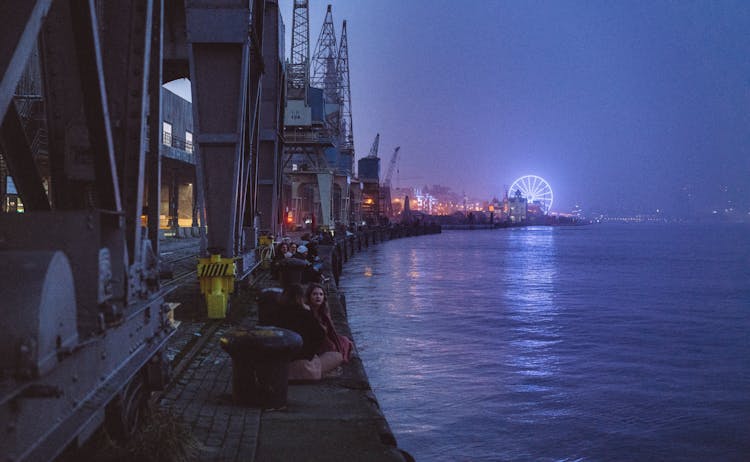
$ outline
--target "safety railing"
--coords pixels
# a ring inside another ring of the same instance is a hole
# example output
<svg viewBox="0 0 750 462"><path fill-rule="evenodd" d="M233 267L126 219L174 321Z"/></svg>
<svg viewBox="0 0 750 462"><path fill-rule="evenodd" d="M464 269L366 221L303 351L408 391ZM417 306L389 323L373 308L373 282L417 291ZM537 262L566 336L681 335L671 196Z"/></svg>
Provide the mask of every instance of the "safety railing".
<svg viewBox="0 0 750 462"><path fill-rule="evenodd" d="M180 138L175 136L170 132L164 131L162 141L164 145L168 146L185 151L192 154L194 150L194 146L192 141Z"/></svg>

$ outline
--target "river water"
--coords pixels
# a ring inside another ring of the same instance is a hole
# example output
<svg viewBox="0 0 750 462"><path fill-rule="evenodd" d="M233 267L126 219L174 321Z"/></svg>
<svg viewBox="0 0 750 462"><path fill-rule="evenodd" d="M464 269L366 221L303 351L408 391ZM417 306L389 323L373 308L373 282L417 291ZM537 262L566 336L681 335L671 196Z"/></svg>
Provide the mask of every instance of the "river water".
<svg viewBox="0 0 750 462"><path fill-rule="evenodd" d="M442 234L395 240L371 247L348 261L341 283L347 297L350 325L372 386L399 444L419 461L469 461L750 460L750 225L596 225L581 227L542 227L473 231L447 231Z"/></svg>

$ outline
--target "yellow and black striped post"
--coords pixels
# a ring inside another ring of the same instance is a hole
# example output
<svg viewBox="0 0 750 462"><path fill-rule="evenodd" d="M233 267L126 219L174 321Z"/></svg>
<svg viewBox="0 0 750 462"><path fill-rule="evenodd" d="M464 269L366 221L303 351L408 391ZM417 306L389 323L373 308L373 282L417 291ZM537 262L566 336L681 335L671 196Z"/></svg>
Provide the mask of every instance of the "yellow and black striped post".
<svg viewBox="0 0 750 462"><path fill-rule="evenodd" d="M211 255L207 258L199 258L198 263L197 271L200 284L201 293L205 295L208 309L208 317L212 319L225 318L228 305L229 295L234 291L235 269L234 258L222 258L221 255Z"/></svg>

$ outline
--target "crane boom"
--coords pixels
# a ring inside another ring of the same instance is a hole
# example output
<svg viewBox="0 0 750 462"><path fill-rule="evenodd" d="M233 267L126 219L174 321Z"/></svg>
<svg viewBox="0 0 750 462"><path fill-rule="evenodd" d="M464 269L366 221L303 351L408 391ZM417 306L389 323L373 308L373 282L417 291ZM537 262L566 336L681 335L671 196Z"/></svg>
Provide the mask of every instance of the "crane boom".
<svg viewBox="0 0 750 462"><path fill-rule="evenodd" d="M379 133L377 133L367 157L371 158L375 158L378 156L379 144Z"/></svg>
<svg viewBox="0 0 750 462"><path fill-rule="evenodd" d="M396 166L400 149L400 146L395 148L389 164L386 176L382 184L384 188L385 187L390 188L392 176Z"/></svg>

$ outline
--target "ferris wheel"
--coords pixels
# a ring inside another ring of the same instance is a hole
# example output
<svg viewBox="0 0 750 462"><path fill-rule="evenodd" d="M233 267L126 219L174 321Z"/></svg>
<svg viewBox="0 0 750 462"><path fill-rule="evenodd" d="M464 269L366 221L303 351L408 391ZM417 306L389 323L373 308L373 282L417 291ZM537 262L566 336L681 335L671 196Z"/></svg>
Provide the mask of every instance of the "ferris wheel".
<svg viewBox="0 0 750 462"><path fill-rule="evenodd" d="M508 193L509 197L513 197L518 190L521 194L530 203L538 202L540 204L544 214L548 214L551 208L553 201L553 192L549 184L541 177L534 175L526 175L515 180L510 187Z"/></svg>

